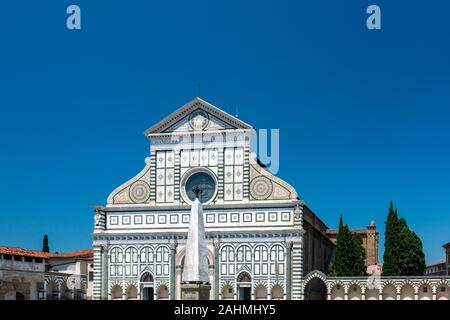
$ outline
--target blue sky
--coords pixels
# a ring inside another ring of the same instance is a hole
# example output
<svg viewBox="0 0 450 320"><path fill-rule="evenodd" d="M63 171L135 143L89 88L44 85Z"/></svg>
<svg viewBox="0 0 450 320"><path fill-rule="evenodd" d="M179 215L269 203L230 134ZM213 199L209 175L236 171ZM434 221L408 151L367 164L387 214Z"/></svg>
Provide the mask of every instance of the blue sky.
<svg viewBox="0 0 450 320"><path fill-rule="evenodd" d="M447 0L415 1L261 1L76 1L18 1L3 3L0 12L0 144L2 148L0 162L0 244L40 249L42 234L48 233L52 252L90 247L93 218L92 205L104 205L109 192L141 170L149 146L143 131L197 95L197 82L201 82L201 97L233 114L238 110L240 118L258 128L280 128L280 177L291 183L306 202L330 227L336 227L340 212L351 228L362 228L374 219L382 236L389 202L393 200L400 213L423 240L427 261L434 262L444 258L442 245L450 240L450 128L450 52L448 16L450 5ZM79 4L82 12L82 31L69 31L64 23L68 4ZM382 9L382 30L370 31L365 27L366 7L377 3ZM384 246L380 241L380 258Z"/></svg>

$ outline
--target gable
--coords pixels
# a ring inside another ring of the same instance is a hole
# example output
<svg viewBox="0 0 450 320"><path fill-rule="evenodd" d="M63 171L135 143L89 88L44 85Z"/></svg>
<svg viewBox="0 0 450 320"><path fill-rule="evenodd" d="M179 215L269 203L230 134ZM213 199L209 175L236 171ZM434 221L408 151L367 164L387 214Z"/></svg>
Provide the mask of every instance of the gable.
<svg viewBox="0 0 450 320"><path fill-rule="evenodd" d="M193 131L237 129L253 129L250 125L207 102L197 97L180 108L150 128L145 131L145 135L148 136L156 134L176 132L189 132Z"/></svg>
<svg viewBox="0 0 450 320"><path fill-rule="evenodd" d="M207 131L218 130L237 129L236 127L224 121L205 111L200 108L197 108L191 113L163 131L163 133L178 133L196 131L201 131L199 130Z"/></svg>

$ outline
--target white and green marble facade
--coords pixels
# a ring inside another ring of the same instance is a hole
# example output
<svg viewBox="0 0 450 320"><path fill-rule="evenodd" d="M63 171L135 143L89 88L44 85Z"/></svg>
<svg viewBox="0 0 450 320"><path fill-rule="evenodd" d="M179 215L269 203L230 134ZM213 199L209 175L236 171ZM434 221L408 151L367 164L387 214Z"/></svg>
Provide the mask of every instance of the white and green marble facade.
<svg viewBox="0 0 450 320"><path fill-rule="evenodd" d="M302 225L302 201L298 199L296 191L287 183L275 176L257 162L255 155L250 151L250 143L256 131L249 125L200 99L196 98L145 132L151 143L150 154L142 171L112 192L108 198L106 206L95 207L94 250L94 299L118 299L136 298L143 298L143 287L153 287L153 299L179 299L181 277L186 237L189 223L190 201L183 186L194 172L205 172L214 178L216 188L213 197L204 204L204 218L210 269L211 299L239 299L239 287L250 287L252 299L272 298L301 299L302 255L303 230ZM151 274L151 282L141 282L145 274Z"/></svg>

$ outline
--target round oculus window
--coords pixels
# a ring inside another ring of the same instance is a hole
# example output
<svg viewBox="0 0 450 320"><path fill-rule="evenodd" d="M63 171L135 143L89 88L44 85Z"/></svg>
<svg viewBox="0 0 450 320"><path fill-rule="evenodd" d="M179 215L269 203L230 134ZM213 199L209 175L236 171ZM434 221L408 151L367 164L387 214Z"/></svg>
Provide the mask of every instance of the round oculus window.
<svg viewBox="0 0 450 320"><path fill-rule="evenodd" d="M185 190L186 194L191 201L194 201L198 192L198 197L200 202L205 203L212 199L215 193L216 187L215 179L209 174L205 172L197 172L188 177L185 184Z"/></svg>

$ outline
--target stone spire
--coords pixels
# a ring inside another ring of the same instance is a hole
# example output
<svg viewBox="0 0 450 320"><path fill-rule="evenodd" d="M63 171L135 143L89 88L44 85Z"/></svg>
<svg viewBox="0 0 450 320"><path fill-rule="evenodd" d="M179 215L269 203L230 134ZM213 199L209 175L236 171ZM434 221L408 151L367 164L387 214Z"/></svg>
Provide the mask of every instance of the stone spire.
<svg viewBox="0 0 450 320"><path fill-rule="evenodd" d="M203 216L203 209L202 205L198 199L198 195L202 192L197 186L193 191L196 196L196 198L191 207L190 221L186 246L186 252L184 262L182 278L182 282L189 283L209 283L208 268L207 252L205 238L205 232Z"/></svg>

